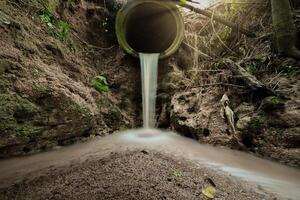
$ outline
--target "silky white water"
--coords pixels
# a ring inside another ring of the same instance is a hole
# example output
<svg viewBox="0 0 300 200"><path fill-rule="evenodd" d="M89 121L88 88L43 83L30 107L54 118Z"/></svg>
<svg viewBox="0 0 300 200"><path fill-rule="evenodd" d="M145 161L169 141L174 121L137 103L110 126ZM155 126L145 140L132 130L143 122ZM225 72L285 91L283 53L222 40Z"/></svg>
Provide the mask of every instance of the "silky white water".
<svg viewBox="0 0 300 200"><path fill-rule="evenodd" d="M139 53L140 63L141 67L142 87L143 109L143 127L146 128L154 128L156 123L155 112L156 101L157 79L158 61L160 53L147 54L145 53Z"/></svg>

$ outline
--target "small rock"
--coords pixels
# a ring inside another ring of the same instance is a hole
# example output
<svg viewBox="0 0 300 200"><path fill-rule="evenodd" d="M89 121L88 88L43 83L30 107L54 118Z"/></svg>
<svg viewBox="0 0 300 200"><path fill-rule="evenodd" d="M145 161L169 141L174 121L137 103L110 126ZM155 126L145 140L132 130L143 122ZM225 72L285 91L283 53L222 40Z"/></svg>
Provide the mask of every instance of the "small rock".
<svg viewBox="0 0 300 200"><path fill-rule="evenodd" d="M148 151L144 150L142 150L141 153L148 155L150 153Z"/></svg>

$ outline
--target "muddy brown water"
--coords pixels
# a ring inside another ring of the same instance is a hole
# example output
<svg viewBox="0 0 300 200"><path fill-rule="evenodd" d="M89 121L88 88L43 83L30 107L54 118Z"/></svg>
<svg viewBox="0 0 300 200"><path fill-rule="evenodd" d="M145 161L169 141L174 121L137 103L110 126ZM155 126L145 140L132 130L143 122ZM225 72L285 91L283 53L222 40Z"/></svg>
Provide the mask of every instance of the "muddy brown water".
<svg viewBox="0 0 300 200"><path fill-rule="evenodd" d="M94 157L102 157L108 155L112 152L131 150L142 148L167 153L170 155L187 159L198 165L206 165L213 169L222 171L243 180L259 186L283 199L291 199L300 200L300 170L256 157L250 154L237 151L200 144L192 140L171 132L166 132L157 130L143 129L138 130L131 130L114 134L103 138L93 139L87 142L73 145L52 151L28 156L9 159L0 161L0 188L8 187L12 184L23 180L31 175L48 168L56 168L78 163Z"/></svg>

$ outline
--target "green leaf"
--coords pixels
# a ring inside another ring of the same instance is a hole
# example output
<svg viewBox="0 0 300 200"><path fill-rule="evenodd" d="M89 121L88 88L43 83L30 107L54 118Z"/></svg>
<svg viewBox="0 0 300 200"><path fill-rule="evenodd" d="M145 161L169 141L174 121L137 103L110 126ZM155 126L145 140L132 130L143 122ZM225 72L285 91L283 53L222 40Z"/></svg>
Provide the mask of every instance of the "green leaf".
<svg viewBox="0 0 300 200"><path fill-rule="evenodd" d="M97 82L94 82L94 86L97 91L102 92L108 92L109 90L108 86L102 84Z"/></svg>
<svg viewBox="0 0 300 200"><path fill-rule="evenodd" d="M60 19L58 25L60 30L64 35L68 34L70 28L68 23L65 22L61 20Z"/></svg>
<svg viewBox="0 0 300 200"><path fill-rule="evenodd" d="M65 41L70 30L70 25L66 22L62 20L61 20L53 14L52 13L54 10L55 12L56 6L61 2L58 0L54 0L53 2L49 3L48 2L47 8L45 8L39 16L41 21L47 24L48 27L52 29L52 32L53 36L63 42Z"/></svg>
<svg viewBox="0 0 300 200"><path fill-rule="evenodd" d="M60 31L53 31L53 36L57 38L58 39L63 42L64 41L64 37Z"/></svg>
<svg viewBox="0 0 300 200"><path fill-rule="evenodd" d="M99 82L104 84L107 85L108 85L108 84L107 80L105 76L99 75L101 76L97 76L96 78Z"/></svg>
<svg viewBox="0 0 300 200"><path fill-rule="evenodd" d="M47 5L47 9L50 13L54 11L55 11L55 10L59 3L59 0L56 0L52 2Z"/></svg>
<svg viewBox="0 0 300 200"><path fill-rule="evenodd" d="M101 75L99 77L98 75L95 79L95 80L92 81L92 83L95 89L100 92L108 92L109 90L109 86L107 85L109 85L107 81L106 77L105 77Z"/></svg>
<svg viewBox="0 0 300 200"><path fill-rule="evenodd" d="M40 16L41 21L47 23L51 23L51 19L49 15L45 13L44 13L41 15Z"/></svg>
<svg viewBox="0 0 300 200"><path fill-rule="evenodd" d="M182 175L183 174L179 171L175 171L174 170L173 175L177 177L181 177Z"/></svg>

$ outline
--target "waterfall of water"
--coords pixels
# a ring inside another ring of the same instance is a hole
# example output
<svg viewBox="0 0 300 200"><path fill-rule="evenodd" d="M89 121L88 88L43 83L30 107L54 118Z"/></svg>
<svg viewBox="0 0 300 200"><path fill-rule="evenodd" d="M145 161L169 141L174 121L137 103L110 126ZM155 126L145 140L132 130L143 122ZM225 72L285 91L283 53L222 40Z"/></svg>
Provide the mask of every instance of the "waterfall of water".
<svg viewBox="0 0 300 200"><path fill-rule="evenodd" d="M159 53L156 53L150 54L141 53L139 54L141 66L142 87L143 109L143 127L146 128L154 128L155 126L156 121L155 116L156 94L157 86L157 71L158 65Z"/></svg>

